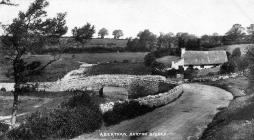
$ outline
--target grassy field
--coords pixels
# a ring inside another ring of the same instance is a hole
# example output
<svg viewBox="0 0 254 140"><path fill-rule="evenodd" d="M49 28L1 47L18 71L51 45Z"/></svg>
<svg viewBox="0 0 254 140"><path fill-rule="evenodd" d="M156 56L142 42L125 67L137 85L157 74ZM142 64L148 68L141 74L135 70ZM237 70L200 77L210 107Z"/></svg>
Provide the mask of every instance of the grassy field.
<svg viewBox="0 0 254 140"><path fill-rule="evenodd" d="M230 104L228 108L222 111L215 117L213 121L200 139L201 140L240 140L238 139L245 140L253 140L254 135L254 123L253 119L254 115L254 100L253 91L249 91L246 96L239 97L233 100ZM216 85L221 88L226 87L229 85L234 88L243 89L247 91L248 91L248 80L244 77L239 77L235 79L229 79L223 80L213 84L215 87ZM228 90L228 87L224 89Z"/></svg>
<svg viewBox="0 0 254 140"><path fill-rule="evenodd" d="M87 74L90 75L108 74L122 74L139 75L146 75L151 74L151 68L146 67L143 63L110 63L108 64L103 64L92 66L92 67L88 69Z"/></svg>
<svg viewBox="0 0 254 140"><path fill-rule="evenodd" d="M242 53L242 54L246 54L247 51L249 47L254 47L254 44L237 44L235 45L226 45L219 47L213 48L210 50L225 50L232 54L233 50L237 48L240 48Z"/></svg>
<svg viewBox="0 0 254 140"><path fill-rule="evenodd" d="M74 40L73 38L64 37L62 38L61 38L60 42L65 46L70 46L76 48L84 47L87 48L98 47L109 48L116 47L121 48L125 48L127 45L128 40L126 39L115 39L103 38L105 39L94 38L90 40L87 41L86 44L82 45L82 44ZM50 45L52 46L46 46L46 48L56 48L60 46L54 45L56 46L52 45L54 46Z"/></svg>
<svg viewBox="0 0 254 140"><path fill-rule="evenodd" d="M70 54L62 54L60 59L49 66L39 75L31 77L30 81L46 82L47 81L55 81L61 78L67 73L72 70L77 69L79 68L80 62L82 62L94 64L106 63L119 62L127 61L130 63L142 63L145 55L147 54L145 53L131 53L127 52L125 53L92 53ZM25 59L27 62L36 61L40 61L43 65L52 59L53 59L53 56L49 55L33 55L28 57ZM10 65L2 65L4 64L0 65L0 82L12 82L11 78L6 77L5 73L10 70ZM130 68L127 70L131 70L131 66ZM117 69L120 70L120 67Z"/></svg>

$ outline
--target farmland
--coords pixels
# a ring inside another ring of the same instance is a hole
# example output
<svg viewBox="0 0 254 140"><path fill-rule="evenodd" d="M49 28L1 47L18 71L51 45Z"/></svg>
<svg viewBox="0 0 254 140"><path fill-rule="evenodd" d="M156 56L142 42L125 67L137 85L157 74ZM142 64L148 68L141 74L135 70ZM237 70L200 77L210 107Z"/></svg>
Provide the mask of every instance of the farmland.
<svg viewBox="0 0 254 140"><path fill-rule="evenodd" d="M61 55L59 60L48 66L40 75L36 75L31 78L30 81L38 81L42 82L56 81L56 80L61 78L67 73L72 70L80 68L79 67L81 62L93 64L110 63L116 63L121 64L128 68L129 71L132 67L131 67L126 66L129 64L124 64L122 62L124 61L135 67L144 67L143 64L143 60L146 53L129 53L125 52L127 53L92 53L70 54L63 54ZM39 61L43 64L44 64L53 59L53 55L32 55L30 56L26 56L26 61L28 62L35 61ZM9 71L10 67L10 63L9 65L1 65L0 67L1 71L0 76L0 82L11 82L13 81L4 75ZM122 66L118 66L118 70L120 67ZM135 64L130 64L131 63L137 63ZM114 64L115 66L118 64Z"/></svg>
<svg viewBox="0 0 254 140"><path fill-rule="evenodd" d="M254 44L237 44L233 45L225 45L218 47L210 49L211 50L224 50L232 54L233 50L237 48L241 48L240 49L242 53L242 54L246 54L246 53L248 49L248 48L253 47L254 47Z"/></svg>

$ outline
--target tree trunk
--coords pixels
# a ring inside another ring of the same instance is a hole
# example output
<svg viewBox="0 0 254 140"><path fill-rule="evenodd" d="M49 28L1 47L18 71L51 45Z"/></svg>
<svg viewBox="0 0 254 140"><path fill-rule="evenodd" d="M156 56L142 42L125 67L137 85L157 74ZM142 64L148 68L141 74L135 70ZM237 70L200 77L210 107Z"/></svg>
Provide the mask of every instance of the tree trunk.
<svg viewBox="0 0 254 140"><path fill-rule="evenodd" d="M15 127L17 115L18 107L18 95L14 93L14 99L13 103L12 114L11 123L12 127Z"/></svg>
<svg viewBox="0 0 254 140"><path fill-rule="evenodd" d="M14 90L15 90L13 94L14 94L14 98L13 103L12 113L11 124L12 128L15 128L16 121L18 109L18 100L19 92L18 94L19 89L19 85L15 84L15 86Z"/></svg>

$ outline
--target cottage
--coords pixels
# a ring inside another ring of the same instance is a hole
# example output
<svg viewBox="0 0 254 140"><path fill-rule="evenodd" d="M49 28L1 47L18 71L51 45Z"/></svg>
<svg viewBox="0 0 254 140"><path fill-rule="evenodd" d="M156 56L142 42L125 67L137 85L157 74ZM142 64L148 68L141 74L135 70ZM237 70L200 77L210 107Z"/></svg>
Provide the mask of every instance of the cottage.
<svg viewBox="0 0 254 140"><path fill-rule="evenodd" d="M228 61L226 51L186 51L185 48L182 48L181 51L181 57L180 57L176 60L171 61L170 67L169 67L170 69L174 68L175 69L179 69L180 66L183 66L185 70L189 67L191 67L199 69L205 69L214 67L219 66L224 63Z"/></svg>

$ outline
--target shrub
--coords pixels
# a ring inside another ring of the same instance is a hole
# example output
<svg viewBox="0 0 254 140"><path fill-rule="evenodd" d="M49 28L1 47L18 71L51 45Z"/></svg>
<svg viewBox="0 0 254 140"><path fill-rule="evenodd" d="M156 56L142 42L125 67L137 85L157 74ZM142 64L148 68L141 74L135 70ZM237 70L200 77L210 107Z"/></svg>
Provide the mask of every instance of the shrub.
<svg viewBox="0 0 254 140"><path fill-rule="evenodd" d="M125 102L121 104L122 103L116 103L112 111L110 111L106 112L103 116L103 119L107 126L110 125L116 124L124 120L131 119L144 114L153 110L155 108L152 108L148 106L144 105L140 105L139 102L135 101L131 101L129 102Z"/></svg>
<svg viewBox="0 0 254 140"><path fill-rule="evenodd" d="M123 63L129 63L129 60L123 60Z"/></svg>
<svg viewBox="0 0 254 140"><path fill-rule="evenodd" d="M6 88L2 87L0 90L0 91L5 92L6 92Z"/></svg>
<svg viewBox="0 0 254 140"><path fill-rule="evenodd" d="M197 71L193 69L187 69L184 73L184 79L187 79L192 80L195 76L196 78L197 72Z"/></svg>
<svg viewBox="0 0 254 140"><path fill-rule="evenodd" d="M173 69L167 71L167 76L176 76L177 72L177 70L173 68Z"/></svg>
<svg viewBox="0 0 254 140"><path fill-rule="evenodd" d="M158 88L156 84L157 83L152 83L151 81L137 80L136 80L132 82L129 86L128 90L129 98L133 98L131 99L142 97L149 95L152 95L157 93L158 92Z"/></svg>
<svg viewBox="0 0 254 140"><path fill-rule="evenodd" d="M233 61L231 61L224 63L220 68L220 73L222 74L226 74L230 73L235 72L236 65L235 64Z"/></svg>
<svg viewBox="0 0 254 140"><path fill-rule="evenodd" d="M156 58L154 54L152 53L148 53L144 58L144 62L145 66L151 66L151 65L155 60Z"/></svg>
<svg viewBox="0 0 254 140"><path fill-rule="evenodd" d="M9 129L9 125L4 123L0 123L0 136L4 133L8 131Z"/></svg>
<svg viewBox="0 0 254 140"><path fill-rule="evenodd" d="M92 101L89 96L85 93L77 92L77 94L75 95L66 102L62 103L58 109L53 110L49 110L38 112L32 113L21 126L17 128L12 130L7 134L9 138L14 139L22 139L26 140L41 139L45 139L51 137L57 138L61 137L68 138L72 138L83 133L91 132L101 127L102 123L102 115L100 111L98 106L94 103Z"/></svg>

